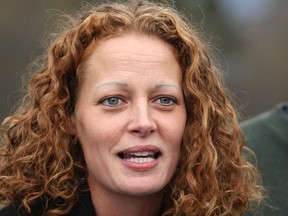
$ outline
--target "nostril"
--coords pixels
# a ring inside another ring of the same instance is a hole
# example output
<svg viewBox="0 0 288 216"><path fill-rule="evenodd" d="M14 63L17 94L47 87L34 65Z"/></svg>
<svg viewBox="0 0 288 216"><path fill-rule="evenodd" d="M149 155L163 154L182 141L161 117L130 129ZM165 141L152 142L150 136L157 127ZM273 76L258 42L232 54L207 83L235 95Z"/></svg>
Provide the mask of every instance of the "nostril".
<svg viewBox="0 0 288 216"><path fill-rule="evenodd" d="M142 105L144 106L138 106L136 110L137 111L132 112L130 118L129 124L127 129L132 133L139 136L147 136L147 135L152 133L157 130L157 126L156 122L148 108L146 104Z"/></svg>
<svg viewBox="0 0 288 216"><path fill-rule="evenodd" d="M140 136L146 136L154 132L154 130L150 128L151 129L146 129L140 128L142 129L132 130L132 134L133 133Z"/></svg>

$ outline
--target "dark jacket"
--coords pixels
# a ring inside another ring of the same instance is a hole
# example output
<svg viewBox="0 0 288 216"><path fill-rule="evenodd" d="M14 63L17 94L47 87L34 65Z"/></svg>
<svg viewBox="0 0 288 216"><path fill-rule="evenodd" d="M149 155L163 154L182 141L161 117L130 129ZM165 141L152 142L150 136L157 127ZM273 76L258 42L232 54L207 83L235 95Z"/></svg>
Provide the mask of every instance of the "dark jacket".
<svg viewBox="0 0 288 216"><path fill-rule="evenodd" d="M260 215L265 216L277 215L278 216L288 216L288 102L277 105L275 108L254 117L241 123L241 126L246 136L247 142L247 146L251 148L254 152L256 154L258 166L262 175L264 185L268 191L268 199L263 204L263 208Z"/></svg>
<svg viewBox="0 0 288 216"><path fill-rule="evenodd" d="M77 216L81 215L86 216L96 216L96 215L93 204L91 199L90 192L86 192L79 196L79 199L75 204L70 213L67 214L67 216ZM32 207L32 211L29 215L24 209L20 209L16 206L11 205L0 210L0 216L40 216L44 215L43 206L42 204L39 204Z"/></svg>

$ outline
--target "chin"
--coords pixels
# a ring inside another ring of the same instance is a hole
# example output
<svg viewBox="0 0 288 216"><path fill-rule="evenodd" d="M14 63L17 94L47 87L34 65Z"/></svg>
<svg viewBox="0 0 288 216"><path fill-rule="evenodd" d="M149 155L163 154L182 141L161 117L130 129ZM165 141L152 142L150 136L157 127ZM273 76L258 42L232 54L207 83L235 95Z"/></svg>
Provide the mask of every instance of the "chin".
<svg viewBox="0 0 288 216"><path fill-rule="evenodd" d="M164 189L167 184L159 183L160 184L156 184L153 181L151 185L151 181L144 184L143 185L143 181L141 184L133 185L130 181L128 184L125 191L131 195L138 196L147 196L159 193L162 193Z"/></svg>

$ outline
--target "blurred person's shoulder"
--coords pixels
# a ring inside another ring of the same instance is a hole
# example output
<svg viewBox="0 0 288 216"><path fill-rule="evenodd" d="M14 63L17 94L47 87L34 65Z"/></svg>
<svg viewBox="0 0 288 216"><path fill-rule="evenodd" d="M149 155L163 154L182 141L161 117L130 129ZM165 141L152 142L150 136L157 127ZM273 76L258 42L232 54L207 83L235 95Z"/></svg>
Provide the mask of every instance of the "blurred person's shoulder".
<svg viewBox="0 0 288 216"><path fill-rule="evenodd" d="M240 123L240 125L244 132L247 140L247 145L251 145L252 147L259 142L263 142L262 141L268 145L277 142L288 143L288 102L284 102L278 104L273 108L252 118L246 120Z"/></svg>
<svg viewBox="0 0 288 216"><path fill-rule="evenodd" d="M247 146L255 152L257 160L257 165L261 173L263 179L263 183L268 192L268 198L261 206L261 215L266 216L274 215L283 216L288 216L288 202L287 198L288 194L288 171L287 167L288 159L287 155L288 153L288 102L278 104L273 108L252 118L251 118L240 123L240 125L243 130L245 137Z"/></svg>

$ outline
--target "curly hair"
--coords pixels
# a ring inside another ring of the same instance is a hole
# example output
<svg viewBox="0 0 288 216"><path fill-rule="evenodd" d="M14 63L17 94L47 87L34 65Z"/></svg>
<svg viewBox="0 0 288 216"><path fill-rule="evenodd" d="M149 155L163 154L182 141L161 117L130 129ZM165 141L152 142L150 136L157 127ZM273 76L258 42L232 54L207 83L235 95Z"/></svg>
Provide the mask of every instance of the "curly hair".
<svg viewBox="0 0 288 216"><path fill-rule="evenodd" d="M68 128L69 117L73 114L79 86L87 58L91 55L93 47L98 41L124 34L135 32L147 35L157 36L174 47L178 54L183 74L183 89L187 113L187 123L181 148L181 158L176 172L166 189L163 216L172 215L240 215L253 207L258 206L263 197L260 175L254 165L245 158L243 153L245 149L243 136L238 124L236 114L221 83L221 78L217 69L208 54L207 45L201 40L193 26L172 7L140 0L133 0L129 3L109 3L98 6L92 6L69 18L70 22L65 21L65 29L54 37L48 50L37 70L32 75L28 84L28 90L17 111L1 123L0 175L0 203L10 204L17 203L30 212L32 206L40 201L44 201L46 210L44 215L65 215L70 211L75 203L80 192L86 188L87 171L82 150L75 136L71 135Z"/></svg>

